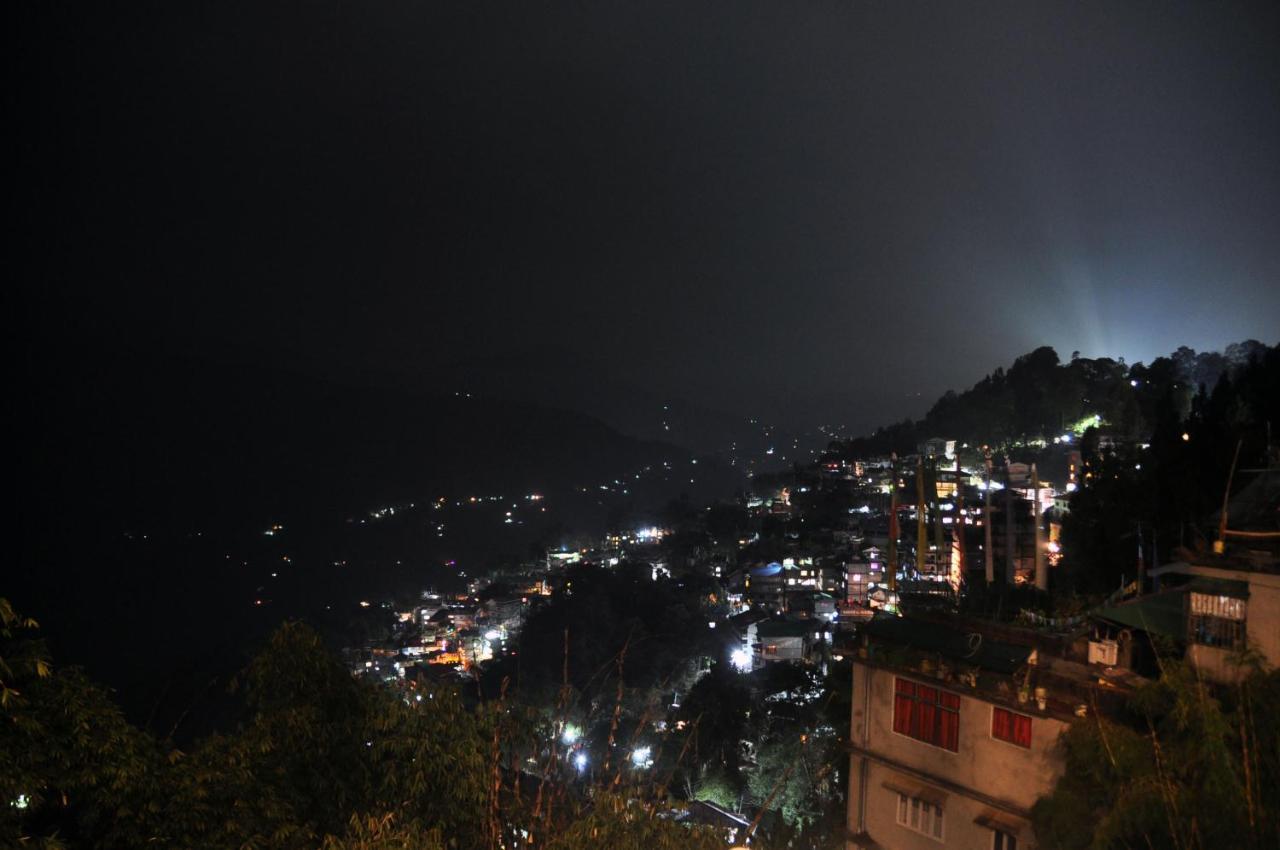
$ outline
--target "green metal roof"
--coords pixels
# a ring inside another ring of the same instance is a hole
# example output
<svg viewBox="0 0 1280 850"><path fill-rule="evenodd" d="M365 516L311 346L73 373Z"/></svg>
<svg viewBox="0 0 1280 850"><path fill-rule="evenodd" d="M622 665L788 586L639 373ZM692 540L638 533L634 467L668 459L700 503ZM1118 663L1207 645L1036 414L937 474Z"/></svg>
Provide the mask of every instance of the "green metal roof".
<svg viewBox="0 0 1280 850"><path fill-rule="evenodd" d="M1092 614L1096 617L1128 627L1181 640L1186 639L1186 593L1184 588L1149 595L1117 605L1099 609Z"/></svg>

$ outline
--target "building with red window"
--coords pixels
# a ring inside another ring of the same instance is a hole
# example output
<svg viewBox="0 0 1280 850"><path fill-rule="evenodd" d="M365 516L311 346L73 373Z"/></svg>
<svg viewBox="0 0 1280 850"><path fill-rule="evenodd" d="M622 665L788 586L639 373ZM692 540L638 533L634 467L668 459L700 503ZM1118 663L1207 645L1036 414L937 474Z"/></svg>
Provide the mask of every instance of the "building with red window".
<svg viewBox="0 0 1280 850"><path fill-rule="evenodd" d="M1060 734L1077 714L1115 706L1131 688L1132 680L1099 685L1096 669L1050 654L1032 638L1023 645L1010 640L1018 630L1002 627L995 636L980 623L955 619L922 620L879 615L864 628L864 639L853 665L847 848L934 850L943 846L981 850L1017 850L1034 846L1029 811L1036 800L1051 790L1063 768L1056 746Z"/></svg>

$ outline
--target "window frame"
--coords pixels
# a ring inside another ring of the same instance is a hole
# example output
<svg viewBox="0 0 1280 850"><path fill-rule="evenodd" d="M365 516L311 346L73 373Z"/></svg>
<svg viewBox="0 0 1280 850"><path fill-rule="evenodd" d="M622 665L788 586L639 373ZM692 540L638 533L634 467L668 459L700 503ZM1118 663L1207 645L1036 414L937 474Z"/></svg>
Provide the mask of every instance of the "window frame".
<svg viewBox="0 0 1280 850"><path fill-rule="evenodd" d="M1188 641L1194 645L1227 650L1234 650L1244 647L1247 643L1247 622L1208 614L1191 614L1188 618Z"/></svg>
<svg viewBox="0 0 1280 850"><path fill-rule="evenodd" d="M1006 707L992 704L991 720L989 734L992 739L1015 746L1021 749L1030 750L1034 739L1033 716L1020 713ZM1002 711L1011 716L1011 729L1015 728L1012 724L1015 718L1025 718L1027 722L1027 743L1024 745L1015 740L1016 736L1009 738L1003 738L996 734L996 711Z"/></svg>
<svg viewBox="0 0 1280 850"><path fill-rule="evenodd" d="M892 694L892 717L891 730L898 735L953 754L959 752L961 696L931 684L926 684L895 675ZM906 732L899 728L899 699L908 699L912 706L905 724ZM955 748L945 745L946 731L943 721L947 715L953 716ZM932 722L933 734L929 737L921 737L911 731L923 722ZM926 706L932 713L932 721L925 720L922 710ZM919 693L920 689L934 692L933 700ZM901 684L909 685L911 689L909 693L901 689ZM948 705L943 699L954 700L954 706ZM917 712L922 712L918 720Z"/></svg>
<svg viewBox="0 0 1280 850"><path fill-rule="evenodd" d="M895 823L915 833L944 844L946 840L945 812L941 804L910 795L901 791L893 791L896 796L895 809ZM930 818L928 830L921 828L922 817L927 812ZM915 824L911 823L913 814L915 815Z"/></svg>
<svg viewBox="0 0 1280 850"><path fill-rule="evenodd" d="M1013 834L1000 829L992 828L992 837L991 846L992 850L1017 850L1017 836Z"/></svg>

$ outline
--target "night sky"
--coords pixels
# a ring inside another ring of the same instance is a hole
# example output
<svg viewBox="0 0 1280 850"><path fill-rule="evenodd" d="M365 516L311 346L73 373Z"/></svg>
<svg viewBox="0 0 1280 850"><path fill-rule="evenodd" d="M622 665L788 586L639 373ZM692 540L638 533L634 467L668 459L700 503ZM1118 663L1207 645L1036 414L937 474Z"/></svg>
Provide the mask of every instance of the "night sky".
<svg viewBox="0 0 1280 850"><path fill-rule="evenodd" d="M1036 346L1144 361L1184 344L1203 350L1251 337L1275 344L1280 323L1280 4L1152 3L564 2L252 3L24 4L9 15L9 113L25 345L37 355L77 339L106 339L143 348L276 364L346 380L449 382L457 364L478 358L581 357L619 380L737 412L765 406L808 420L876 422L923 410L942 389L965 386Z"/></svg>

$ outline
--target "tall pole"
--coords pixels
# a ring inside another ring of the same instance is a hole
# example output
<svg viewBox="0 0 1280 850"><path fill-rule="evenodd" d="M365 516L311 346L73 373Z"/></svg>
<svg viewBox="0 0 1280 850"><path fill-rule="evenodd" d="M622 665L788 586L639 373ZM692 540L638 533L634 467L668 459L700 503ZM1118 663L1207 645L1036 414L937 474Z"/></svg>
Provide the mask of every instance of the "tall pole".
<svg viewBox="0 0 1280 850"><path fill-rule="evenodd" d="M1015 534L1014 523L1013 494L1011 484L1010 460L1006 456L1005 471L1005 512L1006 562L1006 582L1013 585L1016 581L1017 573L1015 551Z"/></svg>
<svg viewBox="0 0 1280 850"><path fill-rule="evenodd" d="M1146 567L1145 567L1143 547L1144 548L1143 534L1141 520L1137 525L1137 589L1138 595L1142 595L1144 592Z"/></svg>
<svg viewBox="0 0 1280 850"><path fill-rule="evenodd" d="M923 573L928 545L927 526L927 508L925 496L925 472L923 455L919 455L917 462L916 488L917 492L917 528L916 569L917 573Z"/></svg>
<svg viewBox="0 0 1280 850"><path fill-rule="evenodd" d="M1048 591L1048 576L1047 567L1044 555L1045 544L1040 513L1041 504L1040 499L1040 483L1036 466L1034 462L1031 466L1031 471L1034 494L1034 502L1032 507L1034 524L1034 538L1035 550L1034 557L1036 586L1039 590Z"/></svg>
<svg viewBox="0 0 1280 850"><path fill-rule="evenodd" d="M944 549L944 540L939 482L940 471L938 461L934 457L931 468L932 487L929 493L933 516L935 560L935 568L938 573L942 575L944 562L949 568L950 561L949 552Z"/></svg>
<svg viewBox="0 0 1280 850"><path fill-rule="evenodd" d="M984 543L985 565L985 581L988 586L993 585L995 574L992 525L993 519L993 511L991 501L992 467L992 454L989 447L984 447L984 455L986 478L986 488L984 494Z"/></svg>
<svg viewBox="0 0 1280 850"><path fill-rule="evenodd" d="M955 484L956 488L954 498L953 530L956 535L957 553L957 569L962 580L967 566L965 546L967 512L962 516L961 510L964 503L963 496L962 475L958 452L955 463Z"/></svg>
<svg viewBox="0 0 1280 850"><path fill-rule="evenodd" d="M888 579L890 591L896 591L896 575L898 567L898 538L899 534L897 513L898 511L897 486L896 453L891 453L891 506L889 522L888 561Z"/></svg>

